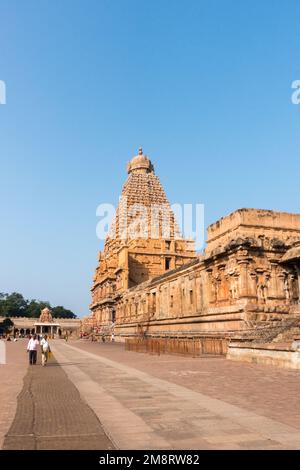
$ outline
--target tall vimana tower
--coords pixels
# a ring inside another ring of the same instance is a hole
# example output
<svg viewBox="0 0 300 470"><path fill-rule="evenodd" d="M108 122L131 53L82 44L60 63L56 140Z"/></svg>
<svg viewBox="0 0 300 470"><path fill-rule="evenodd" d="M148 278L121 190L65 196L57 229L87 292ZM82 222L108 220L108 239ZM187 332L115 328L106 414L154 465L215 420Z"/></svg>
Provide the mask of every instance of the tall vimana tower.
<svg viewBox="0 0 300 470"><path fill-rule="evenodd" d="M196 258L193 240L182 239L176 223L175 217L159 179L155 173L153 164L140 147L138 154L129 162L127 167L128 177L123 187L118 208L108 236L107 236L103 252L99 252L99 262L94 277L92 291L91 317L93 326L101 327L115 321L116 313L115 305L123 292L155 277L182 266Z"/></svg>
<svg viewBox="0 0 300 470"><path fill-rule="evenodd" d="M300 332L299 320L300 316L300 215L261 209L241 208L208 226L206 247L202 255L195 254L193 241L181 238L171 207L151 161L141 150L127 165L128 177L124 185L117 210L96 269L92 290L91 314L83 320L83 328L87 331L111 335L113 331L119 342L130 338L202 338L211 348L211 338L220 349L232 339L236 341L266 341L266 333L276 341L278 330L288 336Z"/></svg>

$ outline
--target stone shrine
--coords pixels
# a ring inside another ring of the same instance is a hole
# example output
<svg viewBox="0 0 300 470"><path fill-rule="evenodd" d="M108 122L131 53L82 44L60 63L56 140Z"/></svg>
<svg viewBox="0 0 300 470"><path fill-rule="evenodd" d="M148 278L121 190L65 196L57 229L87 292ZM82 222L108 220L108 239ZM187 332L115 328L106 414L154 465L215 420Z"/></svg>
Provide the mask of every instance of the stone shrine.
<svg viewBox="0 0 300 470"><path fill-rule="evenodd" d="M284 325L288 328L290 323L300 316L300 214L254 209L240 209L209 226L206 249L202 255L196 254L192 240L181 239L174 217L162 186L154 171L153 165L140 149L138 154L128 165L128 178L123 188L122 195L115 219L105 243L104 251L100 253L92 290L91 315L83 320L83 328L90 331L114 329L116 339L139 336L162 337L194 337L205 335L218 335L237 338L267 337L272 328ZM124 232L122 219L129 221L129 225L135 222L136 211L132 210L138 203L147 208L148 222L144 228L146 235L138 233L135 238ZM164 212L156 223L156 232L148 230L151 218L150 208L157 203L164 207ZM166 213L170 221L170 229L167 235L159 228Z"/></svg>

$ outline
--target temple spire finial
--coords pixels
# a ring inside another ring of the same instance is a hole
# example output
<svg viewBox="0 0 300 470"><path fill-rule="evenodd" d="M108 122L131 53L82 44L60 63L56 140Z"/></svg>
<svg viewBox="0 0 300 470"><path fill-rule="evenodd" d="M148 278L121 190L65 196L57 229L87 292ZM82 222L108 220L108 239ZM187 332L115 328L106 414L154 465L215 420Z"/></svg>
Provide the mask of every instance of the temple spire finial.
<svg viewBox="0 0 300 470"><path fill-rule="evenodd" d="M143 151L142 147L139 147L138 155L139 153L139 155L143 155Z"/></svg>

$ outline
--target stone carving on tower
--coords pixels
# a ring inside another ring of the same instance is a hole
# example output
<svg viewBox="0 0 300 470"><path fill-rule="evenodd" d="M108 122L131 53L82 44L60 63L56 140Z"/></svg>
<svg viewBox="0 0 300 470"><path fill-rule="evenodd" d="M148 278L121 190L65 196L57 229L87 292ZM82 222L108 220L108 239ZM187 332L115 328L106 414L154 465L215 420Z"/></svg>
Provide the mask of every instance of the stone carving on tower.
<svg viewBox="0 0 300 470"><path fill-rule="evenodd" d="M99 259L94 278L92 293L91 315L85 321L90 329L106 328L120 338L141 335L145 336L188 337L219 334L229 338L243 331L253 339L256 335L252 331L296 321L300 320L300 214L254 209L240 209L222 218L208 227L206 248L202 254L196 255L192 242L181 237L169 202L151 161L141 150L127 165L128 177L124 185L114 220Z"/></svg>
<svg viewBox="0 0 300 470"><path fill-rule="evenodd" d="M115 302L120 294L128 289L178 267L196 258L193 241L182 238L176 222L174 214L158 177L155 173L153 164L140 148L138 154L127 165L128 177L123 187L115 218L110 228L103 251L99 255L99 262L95 273L92 291L92 299L93 325L97 327L115 321Z"/></svg>
<svg viewBox="0 0 300 470"><path fill-rule="evenodd" d="M52 314L51 313L50 309L46 307L47 308L45 308L41 310L41 314L39 318L39 321L42 323L49 323L53 322Z"/></svg>

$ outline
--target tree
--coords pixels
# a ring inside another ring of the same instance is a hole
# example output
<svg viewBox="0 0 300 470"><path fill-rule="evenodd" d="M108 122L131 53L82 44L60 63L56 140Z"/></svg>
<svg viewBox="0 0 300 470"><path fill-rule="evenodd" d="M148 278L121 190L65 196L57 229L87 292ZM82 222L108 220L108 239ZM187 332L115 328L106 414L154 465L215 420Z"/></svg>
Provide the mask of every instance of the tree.
<svg viewBox="0 0 300 470"><path fill-rule="evenodd" d="M42 312L40 311L46 307L51 308L50 303L45 301L43 301L31 300L31 301L27 303L27 305L25 315L27 317L34 318L38 318Z"/></svg>
<svg viewBox="0 0 300 470"><path fill-rule="evenodd" d="M61 306L57 306L57 307L52 308L52 316L55 318L68 318L72 319L76 318L76 315L71 311Z"/></svg>
<svg viewBox="0 0 300 470"><path fill-rule="evenodd" d="M14 324L10 318L5 318L3 322L0 323L0 331L3 335L3 333L8 333L14 325Z"/></svg>
<svg viewBox="0 0 300 470"><path fill-rule="evenodd" d="M45 307L49 308L52 312L53 317L58 318L76 318L76 315L70 310L66 309L62 306L52 307L48 301L41 301L33 299L31 300L25 300L21 294L14 292L10 294L0 293L0 316L5 317L21 317L38 318Z"/></svg>
<svg viewBox="0 0 300 470"><path fill-rule="evenodd" d="M22 316L26 316L26 312L27 302L21 294L14 292L11 294L2 294L2 298L0 299L1 303L1 314L6 317L12 317L16 316L20 317Z"/></svg>

